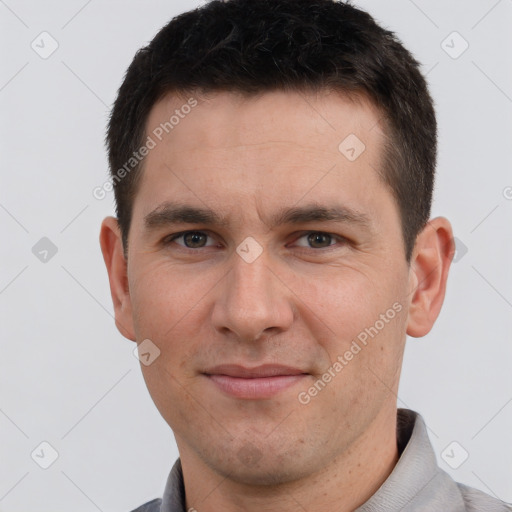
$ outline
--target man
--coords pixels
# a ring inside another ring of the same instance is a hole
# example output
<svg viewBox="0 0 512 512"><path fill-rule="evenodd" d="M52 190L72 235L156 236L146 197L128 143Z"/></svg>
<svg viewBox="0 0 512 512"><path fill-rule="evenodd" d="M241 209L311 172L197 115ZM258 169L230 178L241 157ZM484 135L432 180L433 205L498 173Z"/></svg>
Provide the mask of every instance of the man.
<svg viewBox="0 0 512 512"><path fill-rule="evenodd" d="M144 378L156 406L173 431L180 455L169 476L163 497L141 506L138 511L182 512L247 511L509 511L505 503L455 482L437 466L422 418L413 411L398 409L396 397L406 336L421 337L430 331L442 306L454 246L451 225L443 216L429 220L436 158L436 122L432 101L416 61L391 33L379 27L368 14L349 5L329 0L218 0L175 18L138 52L128 70L113 109L107 135L110 165L116 197L117 217L103 220L100 241L109 276L117 327L124 336L138 344Z"/></svg>

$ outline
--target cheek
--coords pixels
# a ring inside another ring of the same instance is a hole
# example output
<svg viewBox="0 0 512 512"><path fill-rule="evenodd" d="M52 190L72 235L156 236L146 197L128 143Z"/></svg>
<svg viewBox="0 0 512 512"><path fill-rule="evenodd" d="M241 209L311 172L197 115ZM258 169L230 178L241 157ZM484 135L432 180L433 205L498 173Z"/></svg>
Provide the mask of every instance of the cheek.
<svg viewBox="0 0 512 512"><path fill-rule="evenodd" d="M138 339L147 338L164 341L171 335L172 331L182 330L195 323L190 321L190 316L198 315L196 311L201 307L201 301L214 286L217 280L208 276L209 272L201 272L201 279L197 279L197 271L192 276L173 265L161 264L147 265L144 269L142 262L139 267L145 270L137 275L130 284L130 293L133 310L135 328Z"/></svg>
<svg viewBox="0 0 512 512"><path fill-rule="evenodd" d="M386 289L387 283L382 283L357 270L344 268L334 268L314 278L308 277L297 281L293 285L294 291L297 290L296 295L299 299L298 303L306 316L306 309L328 328L332 335L342 340L350 340L366 327L372 325L379 318L379 314L385 311L392 303L391 298L393 294Z"/></svg>
<svg viewBox="0 0 512 512"><path fill-rule="evenodd" d="M353 269L338 269L337 276L332 275L326 279L304 280L300 289L302 302L300 315L309 325L316 342L322 345L331 364L341 356L343 360L345 374L354 372L352 382L361 382L361 378L356 375L364 367L374 368L377 375L381 369L385 374L396 373L405 339L405 306L403 302L405 282L399 275L371 279L369 275ZM376 380L369 375L370 380Z"/></svg>
<svg viewBox="0 0 512 512"><path fill-rule="evenodd" d="M148 390L156 406L160 413L173 430L181 425L186 425L190 418L194 418L194 421L201 419L205 413L198 405L197 401L193 401L192 394L187 390L189 389L188 382L171 367L163 354L149 366L145 366L141 365L143 376ZM186 427L178 428L180 430Z"/></svg>

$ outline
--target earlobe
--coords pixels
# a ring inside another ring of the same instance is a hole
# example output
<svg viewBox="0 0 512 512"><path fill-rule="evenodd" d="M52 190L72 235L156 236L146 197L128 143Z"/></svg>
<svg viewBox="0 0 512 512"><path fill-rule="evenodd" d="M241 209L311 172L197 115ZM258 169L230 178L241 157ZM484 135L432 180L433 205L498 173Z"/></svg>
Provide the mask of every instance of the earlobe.
<svg viewBox="0 0 512 512"><path fill-rule="evenodd" d="M432 328L440 312L444 300L449 269L455 252L455 246L450 222L445 217L438 217L429 221L417 238L410 266L410 303L407 330L407 334L413 337L421 337L426 335Z"/></svg>
<svg viewBox="0 0 512 512"><path fill-rule="evenodd" d="M111 293L115 314L115 322L118 329L122 335L132 341L136 340L134 333L133 324L131 301L129 290L127 272L127 263L124 257L120 230L117 219L113 217L106 217L102 222L99 240L104 260L108 273Z"/></svg>

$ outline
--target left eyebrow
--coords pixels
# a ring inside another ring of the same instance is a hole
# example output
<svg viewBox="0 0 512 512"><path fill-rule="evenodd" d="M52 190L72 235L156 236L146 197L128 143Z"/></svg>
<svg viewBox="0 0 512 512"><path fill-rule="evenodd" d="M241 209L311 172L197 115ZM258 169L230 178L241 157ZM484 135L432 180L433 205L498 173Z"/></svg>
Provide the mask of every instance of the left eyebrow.
<svg viewBox="0 0 512 512"><path fill-rule="evenodd" d="M347 224L354 224L369 229L372 224L371 219L365 214L348 207L336 205L328 207L314 203L299 207L284 208L272 217L271 225L274 227L286 224L298 224L312 222L327 222L332 221Z"/></svg>
<svg viewBox="0 0 512 512"><path fill-rule="evenodd" d="M299 207L287 207L280 210L271 217L270 227L274 228L286 224L301 224L313 222L327 222L332 221L347 224L354 224L371 231L372 221L366 214L345 206L336 205L328 207L314 203ZM204 224L228 227L230 223L227 219L211 209L172 202L165 202L144 217L144 225L147 231L164 227L168 225L181 223L188 224Z"/></svg>

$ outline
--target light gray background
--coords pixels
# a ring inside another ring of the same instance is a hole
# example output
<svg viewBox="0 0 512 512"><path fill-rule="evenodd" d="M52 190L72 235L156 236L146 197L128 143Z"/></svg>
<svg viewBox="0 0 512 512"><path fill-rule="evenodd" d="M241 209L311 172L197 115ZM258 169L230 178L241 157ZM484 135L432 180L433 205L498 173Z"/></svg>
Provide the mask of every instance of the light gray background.
<svg viewBox="0 0 512 512"><path fill-rule="evenodd" d="M0 29L2 64L0 69L1 149L0 221L1 225L0 316L0 511L53 511L58 510L127 512L144 501L160 496L177 452L172 433L153 405L132 350L135 345L122 337L115 328L108 281L98 241L101 219L113 213L113 194L99 202L91 192L108 178L103 140L108 112L131 58L172 16L196 6L197 2L157 0L134 2L107 0L0 1ZM458 480L512 502L512 228L512 72L510 62L512 43L512 0L451 1L363 0L354 3L368 9L382 24L396 33L423 64L437 106L440 141L438 176L433 215L446 215L452 222L459 245L458 262L452 266L444 308L432 332L423 339L408 339L398 405L418 410L425 417L440 465ZM48 469L42 469L30 456L43 440L53 446L60 456ZM42 47L40 32L47 31L60 45L46 60L30 47L33 40ZM36 258L31 248L44 236L57 246L58 252L45 263ZM470 457L457 469L452 469L440 455L453 440L458 443L449 455L458 460L466 450ZM457 31L470 45L456 60L445 52L458 53L465 43L451 32Z"/></svg>

